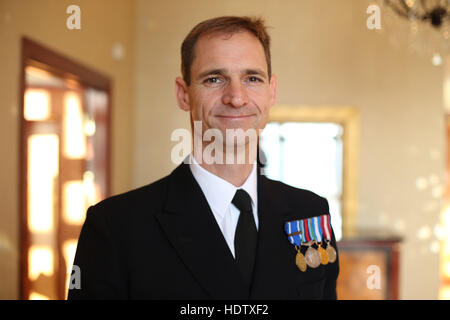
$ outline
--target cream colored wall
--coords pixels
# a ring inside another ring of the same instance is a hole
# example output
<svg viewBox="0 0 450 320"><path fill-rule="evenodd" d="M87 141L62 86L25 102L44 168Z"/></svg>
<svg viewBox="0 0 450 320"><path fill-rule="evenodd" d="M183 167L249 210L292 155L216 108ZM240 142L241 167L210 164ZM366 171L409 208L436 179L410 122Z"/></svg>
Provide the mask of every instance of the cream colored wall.
<svg viewBox="0 0 450 320"><path fill-rule="evenodd" d="M436 239L434 235L428 236L425 227L432 229L438 221L440 205L439 187L444 177L444 137L442 95L442 69L432 66L430 62L404 49L396 50L389 43L387 36L367 29L366 24L368 1L358 0L333 1L325 0L283 0L173 1L155 1L137 0L135 81L136 85L136 108L134 116L134 131L136 146L134 161L133 186L146 184L169 173L175 166L170 159L170 149L176 143L170 141L170 132L179 127L189 128L188 115L177 108L174 95L174 79L179 73L181 42L189 30L201 20L221 15L263 15L271 27L273 68L279 79L278 104L293 105L351 105L359 108L361 116L359 203L358 225L362 227L393 229L405 237L401 259L401 299L437 299L439 284L438 255L429 249ZM432 183L431 187L421 190L416 189L416 181L419 176ZM419 229L425 237L424 241L418 238Z"/></svg>
<svg viewBox="0 0 450 320"><path fill-rule="evenodd" d="M109 76L113 81L112 138L112 192L117 193L127 190L132 186L131 163L133 153L132 149L133 83L132 70L134 18L134 1L124 0L69 1L61 0L0 0L0 149L2 149L0 179L0 299L18 299L19 289L18 231L19 227L18 203L19 107L20 38L24 35L68 56ZM81 30L67 30L66 25L66 8L71 4L78 4L81 9ZM122 43L125 50L125 58L119 62L111 58L111 48L114 42Z"/></svg>

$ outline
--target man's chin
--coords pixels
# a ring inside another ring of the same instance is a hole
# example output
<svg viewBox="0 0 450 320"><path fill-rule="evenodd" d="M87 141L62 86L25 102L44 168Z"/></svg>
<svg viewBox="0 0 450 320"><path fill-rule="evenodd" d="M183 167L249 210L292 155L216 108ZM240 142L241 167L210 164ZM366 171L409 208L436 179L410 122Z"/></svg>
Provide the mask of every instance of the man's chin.
<svg viewBox="0 0 450 320"><path fill-rule="evenodd" d="M241 125L235 124L237 125L220 126L216 128L225 136L228 134L235 134L237 135L245 133L249 134L254 132L254 133L258 134L258 129L257 129L250 125Z"/></svg>

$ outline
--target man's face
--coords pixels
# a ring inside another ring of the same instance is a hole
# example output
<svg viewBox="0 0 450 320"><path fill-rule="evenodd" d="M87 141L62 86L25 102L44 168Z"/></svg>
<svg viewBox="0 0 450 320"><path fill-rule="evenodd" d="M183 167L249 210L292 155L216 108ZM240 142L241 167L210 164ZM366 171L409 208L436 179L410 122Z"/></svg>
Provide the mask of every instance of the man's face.
<svg viewBox="0 0 450 320"><path fill-rule="evenodd" d="M177 98L180 109L191 112L192 121L202 121L203 132L208 129L215 128L220 130L225 138L226 129L263 129L267 122L270 107L275 103L276 93L276 78L274 74L269 80L268 75L267 64L263 47L257 38L249 32L239 32L231 35L218 33L200 37L196 44L195 51L195 57L191 67L191 83L188 87L181 77L176 79Z"/></svg>

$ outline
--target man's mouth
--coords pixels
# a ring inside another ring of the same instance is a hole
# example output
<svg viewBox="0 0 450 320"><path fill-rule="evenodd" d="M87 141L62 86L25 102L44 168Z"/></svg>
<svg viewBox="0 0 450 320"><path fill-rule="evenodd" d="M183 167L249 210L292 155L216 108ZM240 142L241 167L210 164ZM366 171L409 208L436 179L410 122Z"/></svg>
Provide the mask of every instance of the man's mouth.
<svg viewBox="0 0 450 320"><path fill-rule="evenodd" d="M251 114L249 115L217 115L216 117L228 119L236 119L236 120L248 118L253 116L255 115Z"/></svg>

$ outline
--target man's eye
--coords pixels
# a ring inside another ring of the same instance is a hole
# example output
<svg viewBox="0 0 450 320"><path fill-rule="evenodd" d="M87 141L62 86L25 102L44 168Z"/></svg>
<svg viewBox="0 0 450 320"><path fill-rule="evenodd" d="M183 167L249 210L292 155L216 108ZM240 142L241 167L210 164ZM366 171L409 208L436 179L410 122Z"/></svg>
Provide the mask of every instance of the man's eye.
<svg viewBox="0 0 450 320"><path fill-rule="evenodd" d="M205 81L206 83L211 84L216 84L220 82L220 79L217 77L209 77L211 78L207 78Z"/></svg>
<svg viewBox="0 0 450 320"><path fill-rule="evenodd" d="M248 78L249 82L261 82L263 81L259 78L254 76L251 76Z"/></svg>

